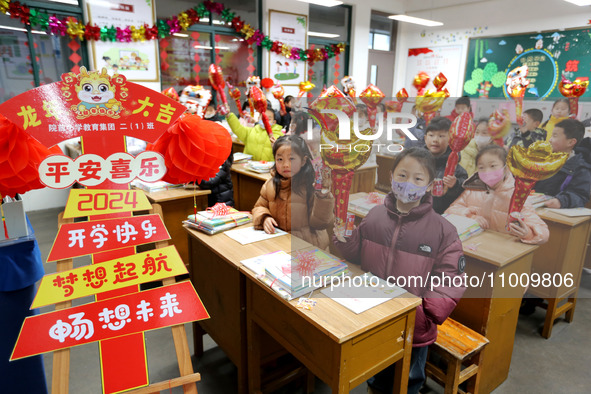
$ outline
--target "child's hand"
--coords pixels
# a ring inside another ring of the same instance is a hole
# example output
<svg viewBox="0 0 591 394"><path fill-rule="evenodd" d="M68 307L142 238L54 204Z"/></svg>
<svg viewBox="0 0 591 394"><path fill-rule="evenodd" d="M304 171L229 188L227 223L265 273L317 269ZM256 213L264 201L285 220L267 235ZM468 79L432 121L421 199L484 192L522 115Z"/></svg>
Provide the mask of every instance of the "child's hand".
<svg viewBox="0 0 591 394"><path fill-rule="evenodd" d="M471 218L474 219L479 224L482 229L487 229L489 228L489 224L486 218L483 217L478 215L476 215Z"/></svg>
<svg viewBox="0 0 591 394"><path fill-rule="evenodd" d="M274 135L273 135L269 137L271 144L272 145L275 143L276 139Z"/></svg>
<svg viewBox="0 0 591 394"><path fill-rule="evenodd" d="M561 204L559 200L555 198L549 200L544 203L544 206L548 208L557 208L557 209L561 208Z"/></svg>
<svg viewBox="0 0 591 394"><path fill-rule="evenodd" d="M331 190L332 182L331 175L331 171L325 170L324 171L324 167L321 171L321 175L322 179L321 184L323 189Z"/></svg>
<svg viewBox="0 0 591 394"><path fill-rule="evenodd" d="M344 236L344 228L341 227L336 225L333 228L333 232L338 241L343 243L347 242L347 241Z"/></svg>
<svg viewBox="0 0 591 394"><path fill-rule="evenodd" d="M269 234L273 234L275 233L275 229L278 225L274 218L270 216L269 216L264 219L263 226L265 233Z"/></svg>
<svg viewBox="0 0 591 394"><path fill-rule="evenodd" d="M516 223L514 222L509 225L509 234L510 234L520 239L526 238L530 233L530 229L521 218L521 215L518 213L512 213L512 217L519 221Z"/></svg>
<svg viewBox="0 0 591 394"><path fill-rule="evenodd" d="M457 178L453 175L449 176L448 174L448 176L444 176L443 181L444 186L448 188L446 189L450 189L454 187L457 182Z"/></svg>

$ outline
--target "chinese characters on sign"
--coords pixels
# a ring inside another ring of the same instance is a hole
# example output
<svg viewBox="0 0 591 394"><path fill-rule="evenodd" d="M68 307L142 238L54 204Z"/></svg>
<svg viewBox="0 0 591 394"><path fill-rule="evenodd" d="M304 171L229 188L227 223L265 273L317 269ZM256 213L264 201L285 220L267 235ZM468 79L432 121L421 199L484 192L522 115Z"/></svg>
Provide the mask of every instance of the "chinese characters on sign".
<svg viewBox="0 0 591 394"><path fill-rule="evenodd" d="M91 215L117 213L151 209L151 205L142 190L106 190L94 189L90 190L76 189L71 189L69 197L64 212L64 218L83 217Z"/></svg>

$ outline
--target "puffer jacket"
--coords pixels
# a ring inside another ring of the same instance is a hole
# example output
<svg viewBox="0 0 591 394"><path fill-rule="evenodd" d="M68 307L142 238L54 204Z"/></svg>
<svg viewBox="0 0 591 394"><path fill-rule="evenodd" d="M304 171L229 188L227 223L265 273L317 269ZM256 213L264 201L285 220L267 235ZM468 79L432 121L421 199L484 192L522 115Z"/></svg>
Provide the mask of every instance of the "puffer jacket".
<svg viewBox="0 0 591 394"><path fill-rule="evenodd" d="M507 171L504 182L495 189L491 189L478 178L478 173L476 173L464 183L465 190L461 195L444 213L454 214L471 218L476 216L480 216L486 219L491 230L504 233L509 233L506 227L508 220L508 213L512 194L513 194L515 181L513 175ZM549 237L549 230L547 225L537 214L531 204L526 203L521 212L523 220L530 230L529 235L520 240L529 244L541 244L547 242Z"/></svg>
<svg viewBox="0 0 591 394"><path fill-rule="evenodd" d="M569 158L560 170L550 178L537 182L534 187L536 192L538 192L553 196L559 200L562 208L573 208L584 207L590 199L591 191L591 165L586 162L582 153L576 153L573 157Z"/></svg>
<svg viewBox="0 0 591 394"><path fill-rule="evenodd" d="M244 144L244 153L249 154L253 156L252 160L259 161L274 161L272 146L267 131L258 124L253 127L246 127L240 124L239 119L231 112L226 118L231 129ZM276 124L272 126L273 137L277 138L283 136L281 125Z"/></svg>
<svg viewBox="0 0 591 394"><path fill-rule="evenodd" d="M462 184L468 177L466 171L459 163L456 167L454 174L457 180L454 186L450 189L449 189L445 195L436 197L433 198L433 208L437 213L441 214L456 200L463 190ZM448 159L451 153L451 148L448 147L446 151L441 156L435 157L435 178L443 179ZM460 161L461 159L461 153L460 155Z"/></svg>
<svg viewBox="0 0 591 394"><path fill-rule="evenodd" d="M473 138L469 143L461 152L461 159L458 164L463 168L464 168L466 172L468 177L472 176L476 169L476 165L475 160L477 155L479 151L475 140Z"/></svg>
<svg viewBox="0 0 591 394"><path fill-rule="evenodd" d="M334 198L330 192L323 196L319 191L315 193L311 201L311 206L308 210L307 197L305 193L301 195L291 190L291 178L281 180L281 187L278 197L273 184L273 179L269 179L262 187L261 194L252 211L254 228L262 231L265 218L270 216L274 218L279 228L322 249L326 249L329 245L329 238L326 229L334 224Z"/></svg>
<svg viewBox="0 0 591 394"><path fill-rule="evenodd" d="M334 236L333 241L349 262L361 264L362 269L386 280L390 277L395 278L396 282L402 285L400 278L404 278L407 283L404 288L411 293L423 299L422 304L417 308L413 341L413 347L422 347L433 343L437 337L437 325L442 324L454 309L466 288L462 286L457 287L443 285L430 287L430 278L444 276L452 280L444 284L451 284L456 276L464 276L465 260L461 243L454 226L432 210L432 198L429 193L423 197L420 205L414 208L407 214L398 213L395 196L390 192L385 199L384 204L373 208L354 231L347 242L339 242Z"/></svg>
<svg viewBox="0 0 591 394"><path fill-rule="evenodd" d="M229 206L234 206L233 191L233 185L231 175L231 167L233 163L233 154L231 153L227 160L222 165L216 176L206 181L203 181L198 184L201 189L211 190L211 194L208 195L208 206L211 207L217 203L224 203Z"/></svg>

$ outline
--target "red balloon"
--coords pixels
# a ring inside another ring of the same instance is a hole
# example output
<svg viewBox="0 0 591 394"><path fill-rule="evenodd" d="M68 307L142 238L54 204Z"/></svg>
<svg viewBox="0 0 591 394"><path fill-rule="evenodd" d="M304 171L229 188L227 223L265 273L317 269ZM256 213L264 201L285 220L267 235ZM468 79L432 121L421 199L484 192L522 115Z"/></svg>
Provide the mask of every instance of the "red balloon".
<svg viewBox="0 0 591 394"><path fill-rule="evenodd" d="M28 134L22 129L2 115L0 113L0 194L4 195L13 196L18 193L24 193L30 190L37 189L46 187L40 181L38 171L39 164L48 156L52 154L63 154L57 145L49 149Z"/></svg>
<svg viewBox="0 0 591 394"><path fill-rule="evenodd" d="M459 160L459 156L458 153L464 149L472 139L475 133L475 126L472 120L471 113L465 112L455 118L450 128L450 134L449 145L452 151L452 152L448 158L444 174L445 176L454 174Z"/></svg>
<svg viewBox="0 0 591 394"><path fill-rule="evenodd" d="M164 181L177 184L210 179L216 175L220 166L228 157L231 151L232 143L231 137L224 127L214 122L203 120L198 115L184 115L175 121L171 126L153 145L149 146L148 150L159 152L165 157L167 172L163 179Z"/></svg>

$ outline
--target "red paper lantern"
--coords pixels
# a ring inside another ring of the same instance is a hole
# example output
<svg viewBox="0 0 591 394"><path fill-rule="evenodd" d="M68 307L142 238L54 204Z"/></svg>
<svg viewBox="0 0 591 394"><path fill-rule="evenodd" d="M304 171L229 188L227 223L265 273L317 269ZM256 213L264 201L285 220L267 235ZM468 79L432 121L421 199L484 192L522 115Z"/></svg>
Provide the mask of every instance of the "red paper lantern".
<svg viewBox="0 0 591 394"><path fill-rule="evenodd" d="M184 115L175 121L167 131L152 145L148 149L162 154L165 158L165 163L168 171L162 180L171 183L184 183L209 179L215 176L219 170L220 165L227 159L231 151L232 143L231 137L224 127L214 122L203 120L198 115Z"/></svg>
<svg viewBox="0 0 591 394"><path fill-rule="evenodd" d="M264 89L268 89L272 87L273 87L274 83L273 79L269 78L263 78L261 81L261 87L266 88Z"/></svg>
<svg viewBox="0 0 591 394"><path fill-rule="evenodd" d="M40 182L38 171L39 164L48 156L52 154L63 154L57 145L49 149L28 134L22 129L2 115L0 113L0 194L4 195L13 196L18 193L24 193L30 190L42 188L45 186Z"/></svg>

